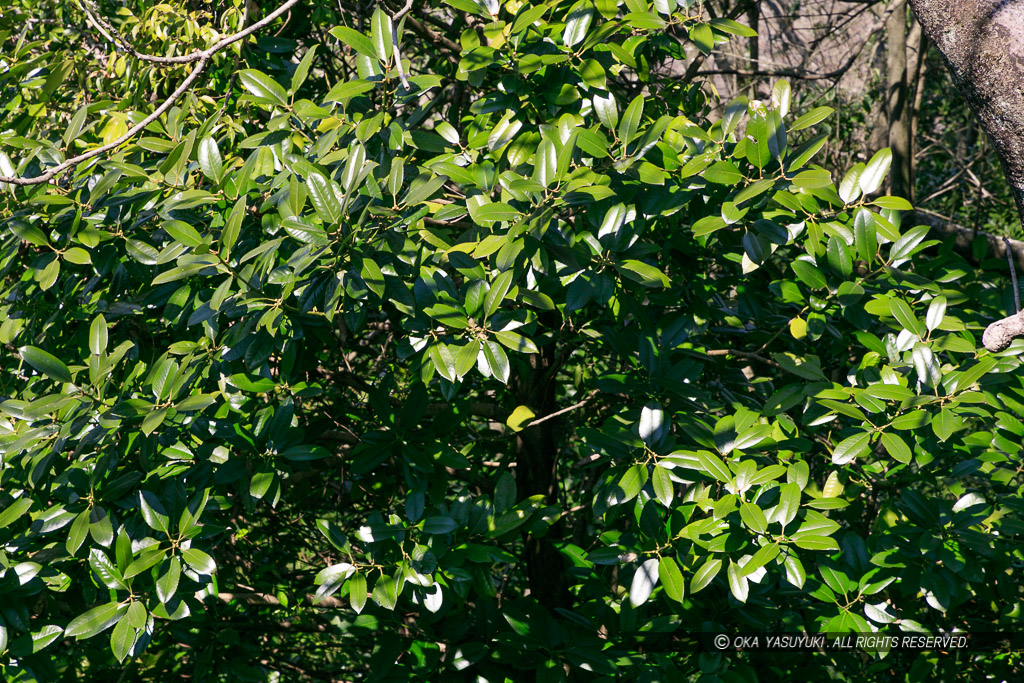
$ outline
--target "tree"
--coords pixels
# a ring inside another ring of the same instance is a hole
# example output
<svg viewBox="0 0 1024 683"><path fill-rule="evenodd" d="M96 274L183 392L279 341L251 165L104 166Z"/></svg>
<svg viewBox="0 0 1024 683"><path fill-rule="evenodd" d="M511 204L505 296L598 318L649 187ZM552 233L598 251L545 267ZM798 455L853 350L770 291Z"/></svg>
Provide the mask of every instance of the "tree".
<svg viewBox="0 0 1024 683"><path fill-rule="evenodd" d="M990 278L921 226L902 225L910 203L880 193L892 158L887 149L837 175L817 163L831 109L805 107L786 80L773 82L770 101L718 101L703 79L677 76L724 42L751 38L743 2L724 15L692 1L346 3L256 10L143 4L121 9L21 0L3 17L5 122L0 151L5 183L0 228L0 393L0 662L6 680L122 679L537 680L753 680L801 674L861 681L1012 672L1020 656L995 643L992 652L716 652L707 634L766 630L822 633L1011 630L1021 583L1020 422L1022 341L994 354L978 346L977 335L1003 306Z"/></svg>
<svg viewBox="0 0 1024 683"><path fill-rule="evenodd" d="M1019 6L1009 3L991 5L962 2L930 2L926 0L911 0L912 5L928 35L936 44L952 74L960 92L990 137L1012 191L1021 225L1024 225L1024 94L1018 84L1024 83L1024 14ZM1024 336L1024 316L1014 315L995 323L986 333L985 344L988 348L998 350L1006 348L1014 338ZM1020 314L1019 295L1015 290L1016 312Z"/></svg>

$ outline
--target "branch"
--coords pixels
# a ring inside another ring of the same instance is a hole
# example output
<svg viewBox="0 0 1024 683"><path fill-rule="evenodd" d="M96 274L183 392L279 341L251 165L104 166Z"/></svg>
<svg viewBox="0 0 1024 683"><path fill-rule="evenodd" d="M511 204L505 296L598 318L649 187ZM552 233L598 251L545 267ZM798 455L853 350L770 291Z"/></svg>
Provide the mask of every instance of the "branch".
<svg viewBox="0 0 1024 683"><path fill-rule="evenodd" d="M732 349L713 349L705 351L705 355L710 356L726 356L731 355L750 360L755 360L768 365L776 367L780 367L778 363L774 360L758 354Z"/></svg>
<svg viewBox="0 0 1024 683"><path fill-rule="evenodd" d="M972 243L976 237L983 237L987 243L989 252L996 258L1006 258L1008 248L1018 268L1024 269L1024 242L1008 238L1004 244L1003 238L983 231L976 231L956 223L949 218L925 209L915 208L915 217L920 223L928 225L946 235L954 238L953 246L956 251L968 255L972 255Z"/></svg>
<svg viewBox="0 0 1024 683"><path fill-rule="evenodd" d="M988 326L983 334L982 341L985 348L992 353L1001 352L1010 346L1014 339L1024 337L1024 311L992 323Z"/></svg>
<svg viewBox="0 0 1024 683"><path fill-rule="evenodd" d="M440 48L450 61L454 62L458 62L458 55L461 54L461 47L448 38L433 31L415 18L414 16L410 15L406 18L406 24L418 33Z"/></svg>
<svg viewBox="0 0 1024 683"><path fill-rule="evenodd" d="M392 17L391 28L393 50L396 63L396 67L403 87L406 91L410 91L410 86L402 65L398 37L398 23L402 17L408 13L412 8L413 0L407 0L405 6Z"/></svg>
<svg viewBox="0 0 1024 683"><path fill-rule="evenodd" d="M226 603L236 601L248 604L257 604L273 606L280 606L281 602L278 598L270 594L255 592L232 593L228 592L220 592L212 597ZM326 596L317 601L314 595L305 595L302 599L317 607L339 608L347 606L341 600L332 596ZM204 596L199 594L200 599Z"/></svg>
<svg viewBox="0 0 1024 683"><path fill-rule="evenodd" d="M209 48L180 57L162 58L152 58L156 60L171 60L160 63L195 63L195 68L172 94L154 111L116 140L69 159L40 175L32 177L16 177L0 176L0 183L26 186L40 184L48 182L58 175L84 161L116 148L129 140L164 113L186 92L202 73L210 60L216 53L263 28L290 9L300 0L287 0L284 4L260 21L241 31L219 41Z"/></svg>
<svg viewBox="0 0 1024 683"><path fill-rule="evenodd" d="M593 390L581 401L568 407L559 410L537 419L530 421L523 429L529 428L559 416L566 413L577 409L585 405L599 393L597 390Z"/></svg>

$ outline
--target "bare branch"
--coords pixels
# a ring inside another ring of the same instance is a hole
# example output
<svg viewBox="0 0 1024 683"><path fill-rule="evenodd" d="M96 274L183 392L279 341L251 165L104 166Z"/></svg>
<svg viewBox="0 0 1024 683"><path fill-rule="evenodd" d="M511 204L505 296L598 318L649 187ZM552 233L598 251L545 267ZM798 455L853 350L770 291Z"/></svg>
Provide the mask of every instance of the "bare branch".
<svg viewBox="0 0 1024 683"><path fill-rule="evenodd" d="M300 0L288 0L273 12L247 28L219 41L209 48L180 57L164 58L152 58L156 60L174 60L160 63L195 63L195 68L166 100L148 116L130 128L125 134L113 141L67 160L36 177L16 177L0 176L0 183L25 186L46 183L58 175L84 161L116 148L129 140L164 113L186 92L202 73L213 55L234 43L239 41L261 29L286 12Z"/></svg>
<svg viewBox="0 0 1024 683"><path fill-rule="evenodd" d="M750 360L755 360L768 365L776 367L780 367L778 363L774 360L758 354L732 349L712 349L705 352L707 356L727 356L731 355Z"/></svg>
<svg viewBox="0 0 1024 683"><path fill-rule="evenodd" d="M226 603L236 601L248 604L258 604L274 606L280 606L281 602L277 597L265 593L255 592L244 592L238 593L220 592L212 597ZM317 600L315 595L306 595L302 598L314 606L328 608L337 608L344 607L345 603L333 596L326 596ZM195 597L202 599L205 595L201 593Z"/></svg>
<svg viewBox="0 0 1024 683"><path fill-rule="evenodd" d="M406 5L392 17L392 23L391 27L393 50L396 63L396 67L403 87L406 91L410 90L410 85L403 68L398 38L398 24L401 18L412 9L413 0L407 0Z"/></svg>
<svg viewBox="0 0 1024 683"><path fill-rule="evenodd" d="M585 405L598 394L598 390L592 390L582 401L544 416L535 420L530 421L525 428L529 428L559 416L566 413L577 409Z"/></svg>
<svg viewBox="0 0 1024 683"><path fill-rule="evenodd" d="M982 340L984 347L989 351L994 353L1002 351L1009 347L1014 339L1024 337L1024 313L1018 313L990 324L983 333Z"/></svg>

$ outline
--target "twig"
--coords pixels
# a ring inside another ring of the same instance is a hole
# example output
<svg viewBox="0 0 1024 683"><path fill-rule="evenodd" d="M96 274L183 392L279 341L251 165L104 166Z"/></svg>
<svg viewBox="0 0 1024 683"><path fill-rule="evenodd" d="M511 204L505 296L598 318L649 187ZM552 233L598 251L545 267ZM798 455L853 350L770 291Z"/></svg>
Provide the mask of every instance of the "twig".
<svg viewBox="0 0 1024 683"><path fill-rule="evenodd" d="M585 405L600 392L597 390L593 390L581 401L568 407L559 410L537 419L530 421L528 425L525 428L531 427L549 420L571 411L575 410Z"/></svg>
<svg viewBox="0 0 1024 683"><path fill-rule="evenodd" d="M422 36L426 38L440 48L450 61L454 62L458 62L461 48L458 44L446 37L433 31L429 27L418 21L414 16L410 15L406 19L406 24Z"/></svg>
<svg viewBox="0 0 1024 683"><path fill-rule="evenodd" d="M236 600L247 604L260 604L280 607L281 603L277 597L269 594L256 592L233 593L227 592L220 592L213 596L222 602L229 603ZM317 607L326 607L335 608L344 607L345 603L333 596L326 596L317 601L315 595L305 595L302 599ZM197 595L201 599L203 595Z"/></svg>
<svg viewBox="0 0 1024 683"><path fill-rule="evenodd" d="M113 141L67 160L40 175L28 178L0 176L0 183L26 186L40 184L50 181L56 176L84 161L116 148L129 140L164 113L186 92L202 73L210 60L217 52L261 29L286 12L300 0L287 0L284 4L263 19L244 30L223 39L209 48L180 57L158 58L153 56L152 61L159 63L195 63L195 68L166 100L148 116L128 130L125 134Z"/></svg>
<svg viewBox="0 0 1024 683"><path fill-rule="evenodd" d="M406 91L410 91L410 86L402 65L401 55L399 46L398 35L398 24L400 19L412 9L413 0L407 0L406 5L398 12L392 16L391 28L393 49L397 70L403 87Z"/></svg>
<svg viewBox="0 0 1024 683"><path fill-rule="evenodd" d="M1015 305L1015 313L1020 313L1021 309L1019 292L1016 268L1011 255L1011 248L1008 237L1003 236L1003 242L1006 249L1007 260L1010 271Z"/></svg>
<svg viewBox="0 0 1024 683"><path fill-rule="evenodd" d="M712 356L722 356L733 355L738 357L758 361L776 367L780 367L776 361L756 353L745 352L733 349L713 349L705 351L705 355Z"/></svg>

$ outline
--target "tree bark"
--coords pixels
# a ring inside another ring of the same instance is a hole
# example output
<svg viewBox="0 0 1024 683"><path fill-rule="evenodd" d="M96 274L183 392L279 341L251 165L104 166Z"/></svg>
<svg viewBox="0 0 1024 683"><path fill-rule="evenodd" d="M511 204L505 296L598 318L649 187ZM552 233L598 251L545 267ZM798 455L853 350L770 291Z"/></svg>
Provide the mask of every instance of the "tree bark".
<svg viewBox="0 0 1024 683"><path fill-rule="evenodd" d="M517 436L516 484L520 497L544 495L548 503L557 503L556 457L558 450L556 428L557 420L548 420L524 428ZM547 608L567 608L571 605L565 561L548 537L536 538L529 535L525 538L524 561L526 567L531 597ZM557 409L554 382L549 373L555 361L553 345L541 346L540 353L529 355L526 360L530 368L517 372L514 388L518 405L526 405L538 416L548 415ZM552 527L549 536L558 530Z"/></svg>
<svg viewBox="0 0 1024 683"><path fill-rule="evenodd" d="M1019 216L1024 227L1024 3L1004 0L909 0L928 38L933 42L948 65L958 89L978 118L992 142L1012 190Z"/></svg>
<svg viewBox="0 0 1024 683"><path fill-rule="evenodd" d="M905 7L899 6L891 13L887 21L887 54L888 88L887 106L888 118L888 143L892 153L892 162L890 180L890 194L907 198L912 201L913 188L912 169L912 161L911 118L908 106L909 102L907 46L907 31Z"/></svg>

